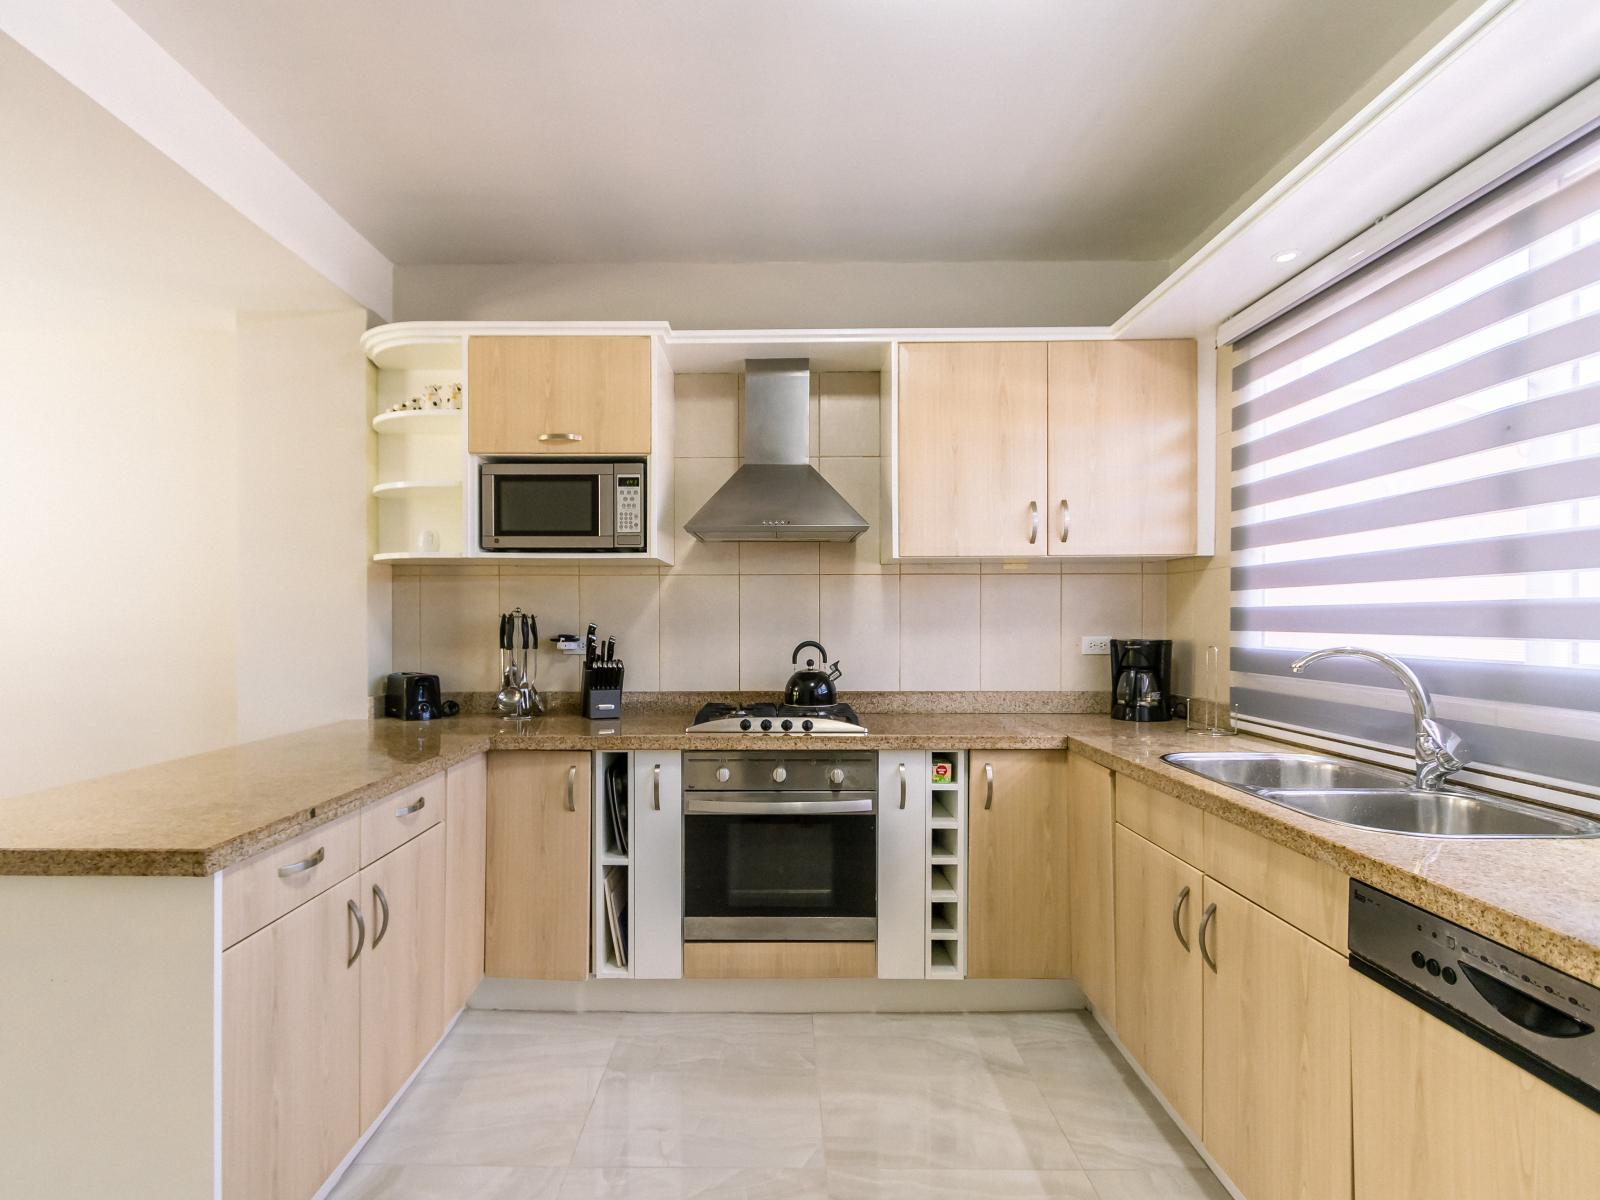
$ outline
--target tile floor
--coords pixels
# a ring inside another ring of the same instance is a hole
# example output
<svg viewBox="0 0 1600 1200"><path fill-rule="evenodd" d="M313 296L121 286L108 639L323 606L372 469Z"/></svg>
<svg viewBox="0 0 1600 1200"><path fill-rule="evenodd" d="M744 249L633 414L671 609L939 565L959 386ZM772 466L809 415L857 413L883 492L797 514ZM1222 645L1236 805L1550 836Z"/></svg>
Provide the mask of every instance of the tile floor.
<svg viewBox="0 0 1600 1200"><path fill-rule="evenodd" d="M1226 1200L1226 1194L1089 1017L1081 1013L964 1015L554 1014L468 1011L347 1174L331 1200L863 1200L1035 1200Z"/></svg>

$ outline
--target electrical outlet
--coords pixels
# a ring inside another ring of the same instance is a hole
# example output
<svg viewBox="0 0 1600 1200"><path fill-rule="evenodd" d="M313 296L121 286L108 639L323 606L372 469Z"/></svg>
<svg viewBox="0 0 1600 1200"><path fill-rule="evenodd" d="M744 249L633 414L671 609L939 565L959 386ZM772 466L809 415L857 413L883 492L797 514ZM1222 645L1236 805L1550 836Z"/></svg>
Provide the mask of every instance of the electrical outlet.
<svg viewBox="0 0 1600 1200"><path fill-rule="evenodd" d="M1081 654L1086 655L1110 655L1110 635L1097 635L1095 636L1086 636L1081 639Z"/></svg>

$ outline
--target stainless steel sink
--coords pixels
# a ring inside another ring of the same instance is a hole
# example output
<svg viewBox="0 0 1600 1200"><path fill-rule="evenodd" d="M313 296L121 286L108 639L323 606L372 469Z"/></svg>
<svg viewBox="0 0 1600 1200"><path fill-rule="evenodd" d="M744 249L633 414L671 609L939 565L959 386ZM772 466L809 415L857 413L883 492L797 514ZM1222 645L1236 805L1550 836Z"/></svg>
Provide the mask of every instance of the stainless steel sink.
<svg viewBox="0 0 1600 1200"><path fill-rule="evenodd" d="M1288 753L1193 753L1173 753L1164 757L1170 764L1308 815L1356 827L1415 836L1457 838L1567 838L1600 836L1600 822L1576 815L1457 788L1431 790L1415 788L1410 778L1399 773L1323 755Z"/></svg>

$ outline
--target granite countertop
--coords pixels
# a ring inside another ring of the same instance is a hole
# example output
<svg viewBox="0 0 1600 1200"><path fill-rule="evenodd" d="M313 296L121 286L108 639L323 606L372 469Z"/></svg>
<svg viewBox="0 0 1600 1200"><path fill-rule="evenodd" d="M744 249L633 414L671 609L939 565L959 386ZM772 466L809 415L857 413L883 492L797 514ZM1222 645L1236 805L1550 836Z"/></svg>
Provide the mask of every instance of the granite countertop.
<svg viewBox="0 0 1600 1200"><path fill-rule="evenodd" d="M570 714L520 723L473 715L421 724L385 720L344 722L0 801L0 875L208 875L487 749L583 750L716 749L750 746L750 740L730 735L685 735L690 710L636 713L619 722L591 722ZM868 736L827 740L830 746L860 749L1069 749L1600 986L1600 840L1447 840L1378 833L1318 820L1171 767L1160 756L1179 748L1282 749L1264 740L1237 737L1222 744L1184 732L1181 725L1133 726L1098 715L1002 713L875 713L867 711Z"/></svg>

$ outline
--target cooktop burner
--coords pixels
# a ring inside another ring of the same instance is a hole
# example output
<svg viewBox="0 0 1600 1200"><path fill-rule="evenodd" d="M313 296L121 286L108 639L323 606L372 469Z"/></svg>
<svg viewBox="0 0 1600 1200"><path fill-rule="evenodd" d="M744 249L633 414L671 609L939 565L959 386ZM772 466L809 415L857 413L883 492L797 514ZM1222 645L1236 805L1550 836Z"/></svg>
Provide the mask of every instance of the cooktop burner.
<svg viewBox="0 0 1600 1200"><path fill-rule="evenodd" d="M713 703L702 706L686 733L734 733L800 736L821 734L844 735L862 735L867 732L854 710L844 703L822 706L799 706L784 704L754 704L741 707L724 703Z"/></svg>

